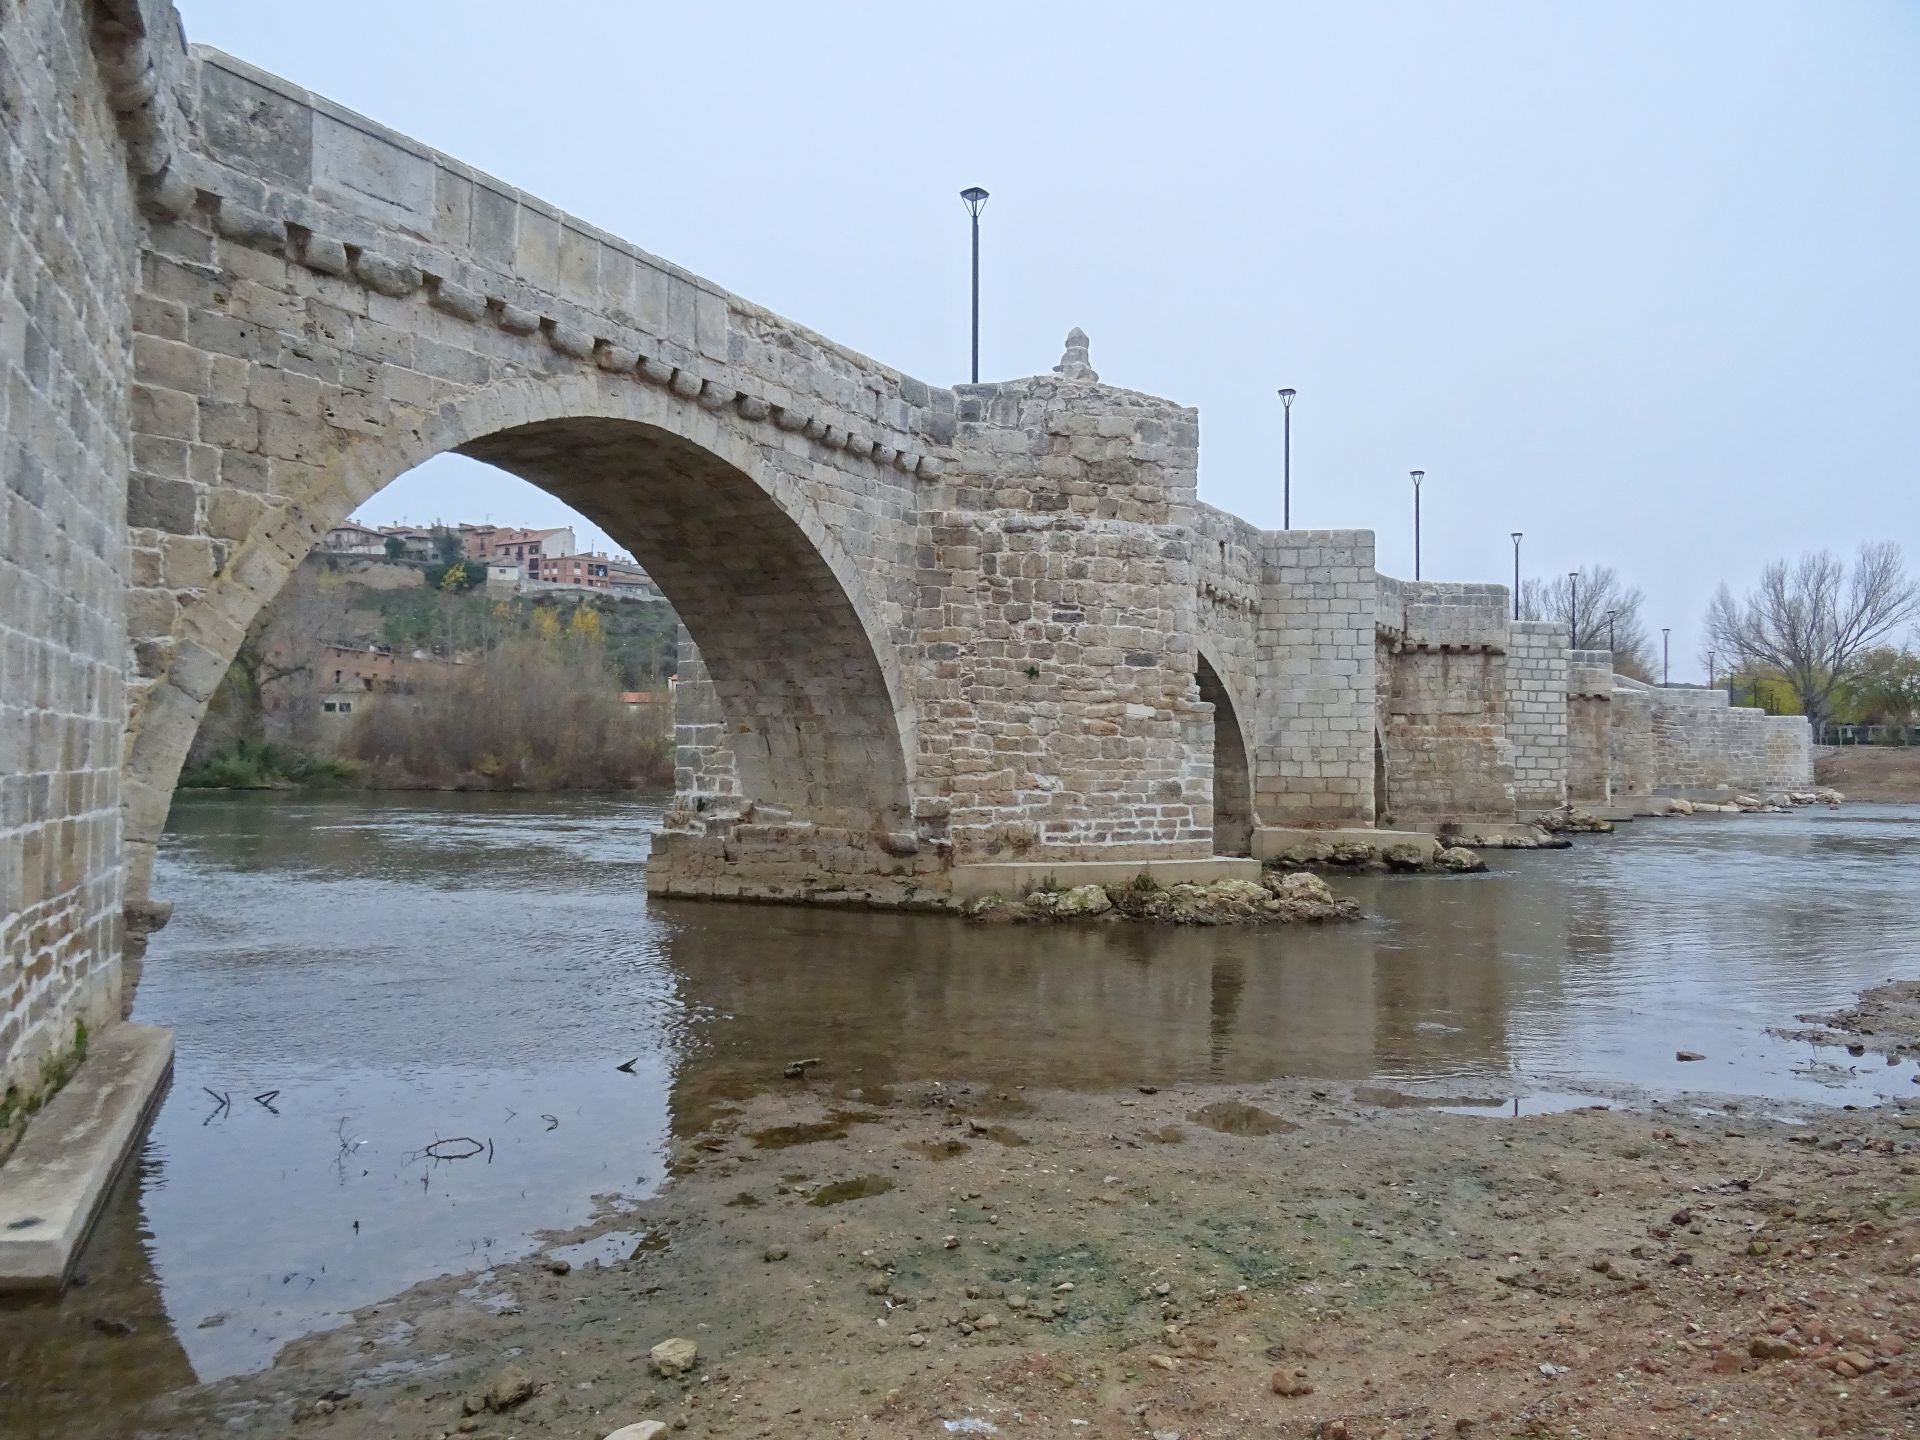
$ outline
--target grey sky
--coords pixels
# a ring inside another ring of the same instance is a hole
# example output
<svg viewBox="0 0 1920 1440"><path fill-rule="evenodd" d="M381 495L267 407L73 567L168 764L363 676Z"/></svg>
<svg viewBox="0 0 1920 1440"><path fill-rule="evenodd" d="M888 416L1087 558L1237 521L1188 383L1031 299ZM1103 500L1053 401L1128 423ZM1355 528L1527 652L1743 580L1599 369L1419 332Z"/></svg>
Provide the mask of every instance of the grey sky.
<svg viewBox="0 0 1920 1440"><path fill-rule="evenodd" d="M1424 571L1429 578L1505 580L1517 528L1528 574L1608 562L1648 592L1648 625L1674 627L1674 678L1692 675L1702 609L1719 578L1742 585L1774 554L1890 536L1920 561L1920 10L1904 0L1708 3L997 4L672 6L593 0L335 0L322 10L249 0L177 0L190 33L436 146L882 361L939 384L966 378L966 227L958 189L986 185L982 378L1047 370L1071 325L1087 329L1102 379L1200 407L1202 497L1268 526L1280 523L1278 385L1295 385L1295 525L1372 527L1385 571L1411 575L1410 467L1426 469ZM518 518L529 507L517 481L450 459L423 467L363 513Z"/></svg>

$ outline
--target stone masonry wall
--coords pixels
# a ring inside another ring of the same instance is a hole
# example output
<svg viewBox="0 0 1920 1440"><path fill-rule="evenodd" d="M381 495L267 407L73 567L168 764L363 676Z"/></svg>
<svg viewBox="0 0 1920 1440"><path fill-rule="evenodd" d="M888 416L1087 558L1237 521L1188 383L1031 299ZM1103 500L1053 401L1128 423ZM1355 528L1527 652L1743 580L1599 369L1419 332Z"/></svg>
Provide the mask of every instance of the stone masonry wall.
<svg viewBox="0 0 1920 1440"><path fill-rule="evenodd" d="M714 806L735 804L743 797L734 756L726 735L726 721L717 692L698 649L683 624L679 629L674 700L675 744L675 789L678 806L700 813Z"/></svg>
<svg viewBox="0 0 1920 1440"><path fill-rule="evenodd" d="M1653 704L1650 686L1616 675L1613 680L1609 712L1609 759L1611 795L1615 801L1651 795L1657 784L1652 733Z"/></svg>
<svg viewBox="0 0 1920 1440"><path fill-rule="evenodd" d="M1373 534L1365 530L1267 531L1258 617L1258 708L1251 721L1254 806L1262 825L1330 828L1374 823L1373 729L1376 587Z"/></svg>
<svg viewBox="0 0 1920 1440"><path fill-rule="evenodd" d="M1569 717L1567 694L1568 657L1566 629L1555 622L1510 622L1505 728L1513 752L1515 808L1521 814L1561 808L1566 802L1568 781Z"/></svg>
<svg viewBox="0 0 1920 1440"><path fill-rule="evenodd" d="M1086 372L959 388L955 467L927 497L917 583L920 815L945 822L956 861L1199 858L1212 853L1211 760L1197 688L1192 520L1198 432L1193 410L1100 384Z"/></svg>
<svg viewBox="0 0 1920 1440"><path fill-rule="evenodd" d="M1573 651L1568 654L1566 687L1567 721L1567 793L1570 804L1608 806L1612 797L1610 777L1612 654L1605 651Z"/></svg>
<svg viewBox="0 0 1920 1440"><path fill-rule="evenodd" d="M1391 638L1392 670L1384 679L1388 725L1385 737L1386 784L1396 823L1434 824L1452 820L1512 820L1515 816L1513 747L1506 732L1508 681L1508 591L1504 586L1396 581L1402 613L1380 617Z"/></svg>
<svg viewBox="0 0 1920 1440"><path fill-rule="evenodd" d="M46 1056L72 1044L77 1020L96 1028L119 1015L122 872L119 778L122 738L127 548L124 525L129 403L129 313L138 220L133 179L85 7L66 0L20 0L0 7L0 851L0 1090L31 1087Z"/></svg>
<svg viewBox="0 0 1920 1440"><path fill-rule="evenodd" d="M1651 689L1650 730L1656 790L1667 793L1743 791L1760 793L1801 789L1813 784L1810 728L1803 716L1772 717L1757 709L1732 707L1725 690L1689 687L1655 687Z"/></svg>

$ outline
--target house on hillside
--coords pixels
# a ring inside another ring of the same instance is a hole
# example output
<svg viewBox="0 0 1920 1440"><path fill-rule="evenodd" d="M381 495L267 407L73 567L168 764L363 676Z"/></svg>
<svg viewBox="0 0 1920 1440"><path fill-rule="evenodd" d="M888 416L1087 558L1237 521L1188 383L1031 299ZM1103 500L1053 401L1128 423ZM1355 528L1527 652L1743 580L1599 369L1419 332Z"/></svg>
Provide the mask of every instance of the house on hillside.
<svg viewBox="0 0 1920 1440"><path fill-rule="evenodd" d="M442 526L425 527L397 525L381 527L382 540L393 539L400 542L402 559L431 563L439 561L447 537L455 533Z"/></svg>
<svg viewBox="0 0 1920 1440"><path fill-rule="evenodd" d="M606 591L611 589L609 556L593 554L562 554L529 556L524 566L526 579L535 585Z"/></svg>
<svg viewBox="0 0 1920 1440"><path fill-rule="evenodd" d="M386 535L381 531L349 520L331 528L323 538L318 548L325 553L343 555L384 556Z"/></svg>
<svg viewBox="0 0 1920 1440"><path fill-rule="evenodd" d="M510 560L524 567L530 558L569 556L577 551L577 542L571 527L555 527L535 529L492 528L484 536L477 533L480 527L475 527L476 534L469 542L469 557L478 560Z"/></svg>
<svg viewBox="0 0 1920 1440"><path fill-rule="evenodd" d="M615 595L626 599L659 599L664 598L658 586L641 566L631 561L615 558L608 562L608 579Z"/></svg>

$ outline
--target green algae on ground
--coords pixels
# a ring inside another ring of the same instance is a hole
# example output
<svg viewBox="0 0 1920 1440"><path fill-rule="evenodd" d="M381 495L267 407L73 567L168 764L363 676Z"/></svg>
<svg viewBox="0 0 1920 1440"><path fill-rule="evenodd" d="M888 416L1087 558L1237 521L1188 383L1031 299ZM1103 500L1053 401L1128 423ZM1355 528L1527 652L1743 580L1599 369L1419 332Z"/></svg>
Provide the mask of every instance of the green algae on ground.
<svg viewBox="0 0 1920 1440"><path fill-rule="evenodd" d="M1267 1136L1288 1133L1298 1129L1298 1125L1259 1107L1236 1101L1219 1101L1203 1107L1188 1116L1192 1121L1224 1134L1244 1136Z"/></svg>
<svg viewBox="0 0 1920 1440"><path fill-rule="evenodd" d="M834 1110L825 1120L777 1126L753 1132L749 1135L756 1149L778 1149L799 1145L846 1138L850 1125L877 1122L881 1117L877 1113L851 1110Z"/></svg>
<svg viewBox="0 0 1920 1440"><path fill-rule="evenodd" d="M894 1181L885 1176L870 1174L825 1185L815 1192L807 1203L813 1206L826 1206L883 1194L895 1188Z"/></svg>

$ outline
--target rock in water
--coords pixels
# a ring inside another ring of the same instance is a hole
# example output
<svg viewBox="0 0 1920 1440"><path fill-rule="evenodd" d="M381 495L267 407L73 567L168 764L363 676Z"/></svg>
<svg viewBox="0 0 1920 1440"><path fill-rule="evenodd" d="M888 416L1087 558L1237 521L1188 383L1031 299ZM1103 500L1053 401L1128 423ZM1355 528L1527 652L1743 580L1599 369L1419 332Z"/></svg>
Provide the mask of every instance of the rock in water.
<svg viewBox="0 0 1920 1440"><path fill-rule="evenodd" d="M1061 917L1098 915L1112 908L1112 903L1103 886L1087 884L1059 892L1052 907L1052 913Z"/></svg>
<svg viewBox="0 0 1920 1440"><path fill-rule="evenodd" d="M650 1350L650 1358L656 1371L663 1376L672 1377L686 1373L694 1367L698 1358L698 1346L691 1340L674 1336L657 1344Z"/></svg>
<svg viewBox="0 0 1920 1440"><path fill-rule="evenodd" d="M1416 871L1424 867L1427 856L1427 847L1411 842L1399 842L1386 847L1381 856L1390 869L1398 871Z"/></svg>
<svg viewBox="0 0 1920 1440"><path fill-rule="evenodd" d="M1488 867L1482 858L1473 850L1460 846L1449 846L1441 849L1436 855L1434 863L1441 869L1456 873L1484 873Z"/></svg>

